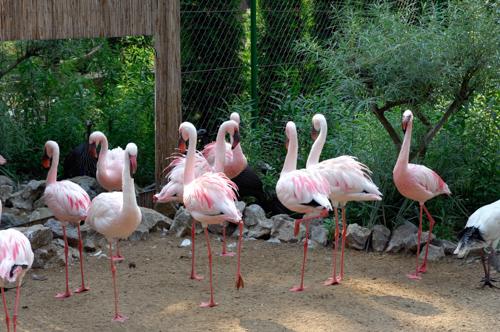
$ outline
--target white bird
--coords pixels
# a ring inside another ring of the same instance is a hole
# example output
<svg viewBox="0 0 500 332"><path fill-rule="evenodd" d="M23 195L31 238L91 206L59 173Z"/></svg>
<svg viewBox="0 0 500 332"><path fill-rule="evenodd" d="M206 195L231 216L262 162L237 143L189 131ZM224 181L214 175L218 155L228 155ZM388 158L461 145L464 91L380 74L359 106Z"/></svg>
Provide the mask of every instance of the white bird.
<svg viewBox="0 0 500 332"><path fill-rule="evenodd" d="M113 321L123 322L129 318L120 314L118 307L118 293L116 283L116 269L112 255L112 244L115 240L128 238L137 228L141 221L142 216L136 200L134 181L132 177L137 168L137 146L133 143L129 143L126 147L124 154L122 172L123 192L102 193L93 199L86 221L91 228L104 235L109 242L110 258L110 263L112 275L115 301L115 314Z"/></svg>
<svg viewBox="0 0 500 332"><path fill-rule="evenodd" d="M34 255L28 238L22 233L14 229L0 230L0 286L5 313L5 320L8 332L10 331L10 322L4 289L6 283L11 283L15 282L17 286L16 292L16 296L13 319L13 330L16 331L17 318L18 312L20 293L20 287L23 278L26 273L31 267L34 259ZM1 222L2 204L0 199L0 220Z"/></svg>
<svg viewBox="0 0 500 332"><path fill-rule="evenodd" d="M481 253L482 262L485 274L483 280L483 286L496 287L491 283L496 281L490 278L490 261L494 257L496 248L500 240L500 200L497 201L482 207L475 211L469 218L464 229L460 232L458 236L460 239L456 249L454 253L460 258L464 257L471 249L481 249L490 248L490 258L485 257L483 250ZM488 260L488 264L486 264L486 260Z"/></svg>

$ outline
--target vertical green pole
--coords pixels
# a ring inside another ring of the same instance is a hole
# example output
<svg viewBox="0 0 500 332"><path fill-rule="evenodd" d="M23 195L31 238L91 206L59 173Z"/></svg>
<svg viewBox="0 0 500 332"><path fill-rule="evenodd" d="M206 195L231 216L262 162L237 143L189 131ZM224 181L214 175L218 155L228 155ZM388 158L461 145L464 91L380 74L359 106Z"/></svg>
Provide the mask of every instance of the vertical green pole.
<svg viewBox="0 0 500 332"><path fill-rule="evenodd" d="M254 114L258 115L257 108L258 110L258 92L257 88L258 76L257 50L257 18L256 20L257 12L257 0L251 0L251 14L250 12L251 18L250 34L251 42L251 95L253 104Z"/></svg>

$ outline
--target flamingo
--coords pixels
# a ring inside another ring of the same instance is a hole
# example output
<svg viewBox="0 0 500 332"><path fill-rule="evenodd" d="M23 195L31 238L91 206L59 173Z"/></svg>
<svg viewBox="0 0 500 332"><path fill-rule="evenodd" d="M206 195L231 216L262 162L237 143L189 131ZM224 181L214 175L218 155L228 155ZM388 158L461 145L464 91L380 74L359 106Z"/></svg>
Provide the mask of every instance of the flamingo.
<svg viewBox="0 0 500 332"><path fill-rule="evenodd" d="M114 294L114 304L115 314L112 321L123 322L129 318L119 313L118 302L118 292L116 282L116 269L112 255L112 244L114 240L128 238L136 229L140 224L142 216L136 200L133 175L136 171L137 167L137 146L133 143L129 143L124 152L122 174L123 192L119 192L101 193L92 200L92 205L89 211L86 221L90 227L103 235L108 240L110 255L110 265L112 274Z"/></svg>
<svg viewBox="0 0 500 332"><path fill-rule="evenodd" d="M0 156L0 165L3 165L7 162L5 158L1 155Z"/></svg>
<svg viewBox="0 0 500 332"><path fill-rule="evenodd" d="M481 252L482 263L485 275L481 282L483 282L482 289L486 286L498 288L491 283L497 281L490 277L490 263L495 254L495 251L500 240L500 200L482 207L475 211L469 218L464 228L459 234L460 240L454 253L460 258L464 257L471 249L483 249L490 248L489 258L485 258L484 251ZM485 264L487 259L488 265Z"/></svg>
<svg viewBox="0 0 500 332"><path fill-rule="evenodd" d="M92 156L96 157L97 155L96 150L98 145L101 145L97 166L96 178L100 185L108 191L122 191L122 175L124 160L123 161L124 152L122 148L118 147L111 150L108 149L108 141L104 133L95 130L89 137L89 149ZM116 246L116 254L111 257L116 261L121 261L125 258L120 254L119 247L119 241L117 240L115 244Z"/></svg>
<svg viewBox="0 0 500 332"><path fill-rule="evenodd" d="M225 167L225 162L224 158L231 159L232 155L231 148L239 144L238 125L235 121L230 120L225 122L220 126L215 143L210 143L210 149L214 151L218 149L223 152L216 156L207 160L201 153L195 152L195 178L207 172L223 172ZM182 155L176 156L167 169L171 169L168 175L169 182L163 188L159 194L153 196L153 200L160 202L170 202L168 201L182 202L183 198L183 186L184 172L186 161L186 157ZM194 264L195 232L194 221L191 229L192 247L192 264L193 268L191 273L190 278L196 280L202 280L202 277L195 273ZM224 223L223 228L223 237L222 256L234 256L234 253L227 251L226 242L226 226ZM225 144L226 146L225 136L228 132L233 142L229 147L224 155ZM181 146L181 151L184 152L185 146Z"/></svg>
<svg viewBox="0 0 500 332"><path fill-rule="evenodd" d="M288 150L284 164L278 181L276 185L276 191L278 198L285 207L293 211L304 214L304 218L295 220L295 235L297 235L301 222L306 222L306 234L304 244L304 250L302 267L301 272L301 281L299 286L294 286L290 291L298 292L304 290L304 273L308 247L309 225L309 221L321 217L326 217L332 208L328 198L330 191L326 178L322 175L316 172L312 172L307 169L296 169L298 148L298 143L295 123L291 122L287 123L285 132L287 137L286 145Z"/></svg>
<svg viewBox="0 0 500 332"><path fill-rule="evenodd" d="M416 269L415 273L406 275L411 279L416 280L421 280L420 273L425 273L427 270L427 259L429 244L431 240L433 227L435 222L425 205L426 201L442 194L450 195L451 192L447 185L437 173L423 165L413 164L409 163L409 156L413 123L413 115L410 110L406 110L403 114L402 121L402 127L404 134L404 138L402 146L393 171L393 177L396 187L401 194L405 197L418 202L420 206L419 221L419 226L417 240ZM422 230L422 213L424 209L430 223L429 232L423 264L419 268L420 241Z"/></svg>
<svg viewBox="0 0 500 332"><path fill-rule="evenodd" d="M28 238L22 233L14 229L0 230L0 286L5 314L5 320L7 327L7 331L10 332L10 321L4 289L5 283L16 283L16 296L14 308L13 323L13 331L15 332L16 330L20 293L20 288L22 280L26 273L31 267L34 259L34 255ZM2 212L2 204L0 199L0 221Z"/></svg>
<svg viewBox="0 0 500 332"><path fill-rule="evenodd" d="M83 247L80 229L80 225L86 218L90 203L89 195L77 184L67 180L57 181L57 174L59 159L59 147L57 142L48 140L45 145L45 150L42 162L43 167L50 168L47 175L46 186L43 197L46 204L54 215L56 219L60 221L62 227L65 246L64 250L65 258L66 287L65 292L56 294L56 298L63 299L72 295L69 289L68 274L68 245L66 233L66 227L68 222L76 225L78 230L79 242L78 246L80 258L81 286L74 293L81 293L90 290L85 285L84 279L83 256Z"/></svg>
<svg viewBox="0 0 500 332"><path fill-rule="evenodd" d="M334 212L336 224L335 233L335 243L333 251L332 267L332 276L324 282L325 285L335 285L340 283L344 276L344 253L345 249L347 225L346 216L346 206L349 201L380 201L382 195L370 177L371 172L368 167L356 160L355 157L344 155L319 162L321 152L326 140L327 134L327 122L325 117L321 114L315 114L312 119L312 135L316 138L307 160L306 168L316 172L320 172L328 181L330 188L330 193L329 197L334 207ZM343 225L341 251L340 276L336 276L336 260L338 244L339 228L338 210L339 206L342 210L342 215Z"/></svg>
<svg viewBox="0 0 500 332"><path fill-rule="evenodd" d="M240 264L242 240L243 224L240 213L236 206L236 186L224 173L218 172L208 172L195 178L195 153L197 138L196 128L190 122L184 122L179 126L179 131L181 143L185 142L189 142L184 173L184 190L183 201L186 208L193 218L201 223L203 227L207 243L207 249L209 262L210 280L210 300L207 302L202 302L200 307L213 307L218 304L214 301L214 296L212 280L212 258L209 237L207 228L208 224L219 224L228 221L239 224L238 256L237 261L236 286L237 289L244 287L244 283L241 273ZM224 154L224 145L220 144L218 147L217 155Z"/></svg>

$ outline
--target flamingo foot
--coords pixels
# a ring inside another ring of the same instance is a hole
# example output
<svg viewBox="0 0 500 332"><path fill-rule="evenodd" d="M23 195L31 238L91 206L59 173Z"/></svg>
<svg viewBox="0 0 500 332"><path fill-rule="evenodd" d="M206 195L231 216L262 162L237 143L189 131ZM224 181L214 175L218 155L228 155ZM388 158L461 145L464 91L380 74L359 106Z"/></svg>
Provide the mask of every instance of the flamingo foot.
<svg viewBox="0 0 500 332"><path fill-rule="evenodd" d="M239 274L236 281L236 287L237 289L244 288L244 282L241 274Z"/></svg>
<svg viewBox="0 0 500 332"><path fill-rule="evenodd" d="M327 286L336 285L340 284L341 280L342 279L338 276L336 277L331 277L324 281L323 285Z"/></svg>
<svg viewBox="0 0 500 332"><path fill-rule="evenodd" d="M419 273L423 273L427 272L427 268L426 263L425 263L421 265L418 270Z"/></svg>
<svg viewBox="0 0 500 332"><path fill-rule="evenodd" d="M217 303L212 300L208 302L202 302L200 305L200 307L204 308L208 308L217 306L219 304Z"/></svg>
<svg viewBox="0 0 500 332"><path fill-rule="evenodd" d="M291 288L290 291L293 292L300 292L305 290L306 288L307 287L299 286L295 286Z"/></svg>
<svg viewBox="0 0 500 332"><path fill-rule="evenodd" d="M112 258L113 262L117 262L122 261L125 259L122 255L115 255L117 256L112 256Z"/></svg>
<svg viewBox="0 0 500 332"><path fill-rule="evenodd" d="M55 296L55 298L60 299L64 299L69 297L73 295L72 294L70 291L67 291L63 293L57 293Z"/></svg>
<svg viewBox="0 0 500 332"><path fill-rule="evenodd" d="M117 322L123 323L124 322L129 319L128 317L121 314L116 314L114 318L113 317L112 321Z"/></svg>
<svg viewBox="0 0 500 332"><path fill-rule="evenodd" d="M199 275L194 272L192 272L190 276L190 279L199 281L203 280L203 276Z"/></svg>
<svg viewBox="0 0 500 332"><path fill-rule="evenodd" d="M223 252L219 255L222 257L232 257L236 255L234 252Z"/></svg>
<svg viewBox="0 0 500 332"><path fill-rule="evenodd" d="M74 293L81 293L89 291L91 289L88 287L82 286L74 290Z"/></svg>
<svg viewBox="0 0 500 332"><path fill-rule="evenodd" d="M405 275L410 279L413 280L420 280L423 278L417 273L413 273Z"/></svg>

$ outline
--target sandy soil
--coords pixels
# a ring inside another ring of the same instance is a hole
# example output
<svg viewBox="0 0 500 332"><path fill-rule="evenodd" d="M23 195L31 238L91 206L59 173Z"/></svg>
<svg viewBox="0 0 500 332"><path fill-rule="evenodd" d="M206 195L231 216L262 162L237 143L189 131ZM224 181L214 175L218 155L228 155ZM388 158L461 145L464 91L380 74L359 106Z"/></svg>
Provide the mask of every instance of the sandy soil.
<svg viewBox="0 0 500 332"><path fill-rule="evenodd" d="M325 248L318 248L310 251L306 276L307 291L293 294L287 290L298 282L302 248L300 244L273 244L262 241L245 241L242 263L246 287L238 292L234 287L234 280L236 257L221 257L214 255L214 278L218 307L208 309L198 307L199 303L208 299L208 279L198 282L187 279L190 268L190 249L177 247L181 240L170 236L163 238L156 234L148 241L122 244L122 252L127 259L118 266L119 289L122 311L131 318L124 324L111 322L113 305L110 270L107 259L89 256L85 264L91 291L65 300L57 300L52 297L56 291L62 291L64 279L63 268L31 271L49 277L44 281L32 281L29 274L23 288L18 331L309 331L399 331L403 330L464 331L491 331L497 328L500 303L500 289L477 289L482 272L479 263L469 264L450 258L442 262L430 264L430 270L420 282L408 280L404 275L414 267L414 256L391 255L359 252L348 250L346 254L346 278L341 285L325 287L322 283L329 273L331 252ZM199 236L198 272L207 275L208 270L204 240ZM70 267L70 281L73 288L79 285L78 263ZM219 252L221 244L212 236L212 250ZM7 291L10 310L12 310L15 292ZM0 322L0 330L5 331L3 316ZM135 268L128 267L131 262L135 263Z"/></svg>

